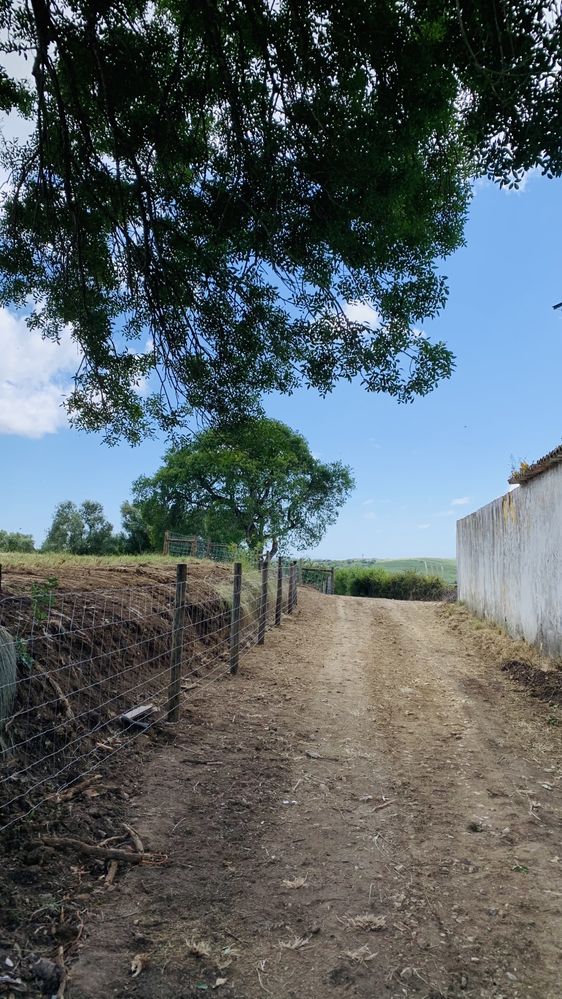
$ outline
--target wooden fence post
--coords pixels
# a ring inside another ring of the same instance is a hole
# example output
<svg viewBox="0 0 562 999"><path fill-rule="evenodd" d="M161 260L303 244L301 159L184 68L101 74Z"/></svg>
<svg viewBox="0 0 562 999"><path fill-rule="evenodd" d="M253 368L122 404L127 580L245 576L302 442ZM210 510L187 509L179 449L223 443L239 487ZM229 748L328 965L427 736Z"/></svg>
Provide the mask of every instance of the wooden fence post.
<svg viewBox="0 0 562 999"><path fill-rule="evenodd" d="M231 616L230 643L230 674L236 674L238 670L239 660L240 618L241 592L242 578L242 565L239 561L234 564L233 589L233 596Z"/></svg>
<svg viewBox="0 0 562 999"><path fill-rule="evenodd" d="M169 533L170 533L167 529L164 534L163 553L165 555L169 555L170 542Z"/></svg>
<svg viewBox="0 0 562 999"><path fill-rule="evenodd" d="M283 566L282 557L279 557L278 561L277 578L276 603L275 610L275 626L280 626L282 614L282 590Z"/></svg>
<svg viewBox="0 0 562 999"><path fill-rule="evenodd" d="M294 563L289 563L288 590L287 613L291 614L293 609L294 589L294 582L295 584L294 575Z"/></svg>
<svg viewBox="0 0 562 999"><path fill-rule="evenodd" d="M265 637L267 615L268 582L269 568L269 561L267 557L263 557L261 568L261 590L259 612L258 637L257 645L264 645Z"/></svg>
<svg viewBox="0 0 562 999"><path fill-rule="evenodd" d="M293 593L293 606L296 607L298 603L298 584L299 568L298 563L295 559L294 566L294 570Z"/></svg>
<svg viewBox="0 0 562 999"><path fill-rule="evenodd" d="M329 591L330 595L334 595L335 591L335 569L333 566L330 571L330 586Z"/></svg>
<svg viewBox="0 0 562 999"><path fill-rule="evenodd" d="M176 575L176 587L170 667L170 678L166 711L167 720L171 722L177 722L179 718L183 634L185 621L187 584L187 567L185 563L177 564Z"/></svg>

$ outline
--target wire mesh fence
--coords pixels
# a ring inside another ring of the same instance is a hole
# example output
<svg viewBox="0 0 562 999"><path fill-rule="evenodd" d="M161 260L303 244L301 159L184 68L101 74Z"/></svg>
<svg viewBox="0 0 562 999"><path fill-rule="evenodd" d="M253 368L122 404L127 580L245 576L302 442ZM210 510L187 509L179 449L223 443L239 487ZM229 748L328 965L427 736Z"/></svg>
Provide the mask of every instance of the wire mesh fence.
<svg viewBox="0 0 562 999"><path fill-rule="evenodd" d="M280 624L284 614L291 613L297 601L297 566L281 562L224 567L219 578L213 573L190 576L189 566L178 566L176 582L64 593L47 584L36 586L32 592L0 599L0 832L14 825L50 800L62 801L75 785L89 778L142 734L165 721L177 721L183 699L236 671L247 649L264 641L267 629Z"/></svg>

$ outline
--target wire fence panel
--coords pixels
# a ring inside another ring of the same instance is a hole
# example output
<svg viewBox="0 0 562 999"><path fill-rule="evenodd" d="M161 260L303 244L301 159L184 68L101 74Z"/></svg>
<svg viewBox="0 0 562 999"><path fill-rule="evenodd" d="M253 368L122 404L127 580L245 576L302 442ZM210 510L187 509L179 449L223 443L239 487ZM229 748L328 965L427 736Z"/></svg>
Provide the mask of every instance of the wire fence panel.
<svg viewBox="0 0 562 999"><path fill-rule="evenodd" d="M57 801L75 783L99 771L105 761L124 751L139 735L171 716L170 704L178 706L195 689L204 689L230 672L231 636L234 571L190 579L189 566L184 587L177 591L174 582L70 593L39 586L30 594L0 598L0 831L6 830L49 800ZM276 626L278 563L269 563L264 571L257 564L244 567L241 580L238 636L240 655L258 643L261 606L263 630ZM290 566L282 564L283 614L287 607ZM267 604L262 603L263 577L267 578ZM177 592L181 593L183 602L178 605Z"/></svg>

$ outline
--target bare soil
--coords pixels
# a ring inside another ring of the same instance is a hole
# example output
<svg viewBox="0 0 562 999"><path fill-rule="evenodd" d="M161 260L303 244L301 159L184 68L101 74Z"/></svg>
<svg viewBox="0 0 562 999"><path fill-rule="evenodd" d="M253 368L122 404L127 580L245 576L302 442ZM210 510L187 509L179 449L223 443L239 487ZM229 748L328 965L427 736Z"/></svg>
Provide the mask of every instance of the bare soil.
<svg viewBox="0 0 562 999"><path fill-rule="evenodd" d="M551 703L529 698L527 669L500 670L501 655L521 655L521 647L478 628L450 607L326 596L301 590L298 612L267 636L265 647L245 654L239 676L191 692L179 727L158 726L102 767L103 777L66 802L55 802L12 830L2 843L0 961L8 978L23 980L27 995L55 995L62 978L54 963L36 964L38 954L53 960L60 952L71 977L60 988L67 999L191 997L213 992L228 999L339 997L475 997L557 999L562 995L562 888L560 872L562 733L556 698L542 681L530 689ZM139 834L145 848L167 859L133 868L120 863L113 884L107 880L108 862L37 846L38 836L50 833L126 847L132 839L123 822ZM10 993L0 968L0 995Z"/></svg>
<svg viewBox="0 0 562 999"><path fill-rule="evenodd" d="M244 658L240 675L194 692L175 735L160 738L129 763L119 803L112 787L91 801L69 803L67 821L89 808L89 840L97 843L123 820L138 832L146 849L166 855L166 863L120 868L113 885L106 884L104 865L87 858L46 850L29 870L40 879L65 865L78 885L67 905L79 906L81 923L65 995L72 999L194 997L210 992L227 999L322 999L326 997L475 997L557 999L561 996L562 885L560 875L562 736L555 707L537 699L484 656L470 636L457 632L437 605L323 596L301 591L297 614ZM52 936L60 940L60 913Z"/></svg>

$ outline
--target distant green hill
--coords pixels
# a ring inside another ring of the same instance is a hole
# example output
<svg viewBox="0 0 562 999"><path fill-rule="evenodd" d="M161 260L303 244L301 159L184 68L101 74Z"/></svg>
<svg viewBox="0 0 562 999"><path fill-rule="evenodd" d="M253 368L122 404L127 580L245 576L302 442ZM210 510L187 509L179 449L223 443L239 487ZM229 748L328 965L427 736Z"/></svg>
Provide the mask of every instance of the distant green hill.
<svg viewBox="0 0 562 999"><path fill-rule="evenodd" d="M455 583L457 574L456 559L436 558L419 558L389 559L382 559L368 558L364 559L322 560L311 560L314 564L323 565L333 565L337 568L348 568L357 567L366 568L375 566L391 573L405 571L414 571L424 575L437 575L448 583Z"/></svg>

